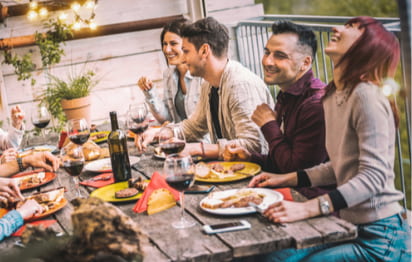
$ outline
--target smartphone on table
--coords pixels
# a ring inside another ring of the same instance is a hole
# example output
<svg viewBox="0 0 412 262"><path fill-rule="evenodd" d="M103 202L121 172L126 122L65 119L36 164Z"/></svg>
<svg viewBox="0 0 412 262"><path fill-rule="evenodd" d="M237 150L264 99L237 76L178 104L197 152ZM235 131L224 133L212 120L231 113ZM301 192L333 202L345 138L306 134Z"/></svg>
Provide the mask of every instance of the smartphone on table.
<svg viewBox="0 0 412 262"><path fill-rule="evenodd" d="M212 234L228 232L240 230L244 230L252 228L249 222L245 220L241 220L239 221L229 222L216 224L208 225L204 225L203 228L204 232L208 234Z"/></svg>

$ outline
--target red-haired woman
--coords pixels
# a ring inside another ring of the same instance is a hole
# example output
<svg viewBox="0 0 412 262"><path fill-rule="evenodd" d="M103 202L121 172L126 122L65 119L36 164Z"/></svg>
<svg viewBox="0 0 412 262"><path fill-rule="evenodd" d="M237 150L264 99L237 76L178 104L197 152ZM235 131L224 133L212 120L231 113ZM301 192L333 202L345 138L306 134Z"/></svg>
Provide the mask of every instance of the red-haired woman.
<svg viewBox="0 0 412 262"><path fill-rule="evenodd" d="M318 186L337 183L337 189L320 197L301 203L285 201L271 205L264 214L274 222L291 222L321 215L327 215L331 212L338 211L341 218L358 225L358 237L351 241L340 243L332 243L301 250L293 249L275 252L264 256L266 261L410 261L410 232L406 220L400 215L402 208L398 202L404 197L402 193L395 189L394 180L395 131L398 117L387 98L383 95L380 86L385 78L393 76L399 61L400 51L398 39L374 19L369 17L358 17L350 20L343 26L333 28L333 34L325 51L334 63L333 80L328 86L323 102L325 115L326 133L326 147L330 157L329 162L304 170L285 175L263 174L256 177L250 182L250 186Z"/></svg>

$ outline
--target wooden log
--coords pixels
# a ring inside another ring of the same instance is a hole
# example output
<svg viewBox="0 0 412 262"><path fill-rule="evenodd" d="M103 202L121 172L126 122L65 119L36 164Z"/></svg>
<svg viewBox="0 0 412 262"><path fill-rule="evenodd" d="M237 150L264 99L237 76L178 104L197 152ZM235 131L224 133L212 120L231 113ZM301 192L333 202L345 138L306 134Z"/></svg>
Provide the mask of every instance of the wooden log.
<svg viewBox="0 0 412 262"><path fill-rule="evenodd" d="M153 29L162 27L166 24L174 20L183 18L183 15L176 15L172 16L157 18L148 19L136 21L112 24L99 26L97 30L93 30L86 28L81 29L83 30L75 31L71 40L76 39L80 39L100 36L107 35L123 33ZM26 36L13 37L4 39L0 39L0 50L4 50L4 49L21 47L33 45L34 43L34 35L28 35Z"/></svg>

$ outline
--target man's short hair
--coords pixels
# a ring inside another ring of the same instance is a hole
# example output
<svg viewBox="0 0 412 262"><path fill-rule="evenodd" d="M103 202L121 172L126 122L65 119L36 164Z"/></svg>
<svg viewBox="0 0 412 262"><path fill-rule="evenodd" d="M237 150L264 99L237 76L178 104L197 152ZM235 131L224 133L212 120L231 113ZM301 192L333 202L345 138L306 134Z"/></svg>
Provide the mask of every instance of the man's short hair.
<svg viewBox="0 0 412 262"><path fill-rule="evenodd" d="M293 33L297 35L298 37L298 45L300 45L304 47L306 46L310 48L308 51L309 51L311 56L313 60L315 56L317 49L317 44L316 37L313 31L309 28L305 26L296 24L292 22L283 20L281 20L276 22L272 25L272 33L275 35L285 33Z"/></svg>
<svg viewBox="0 0 412 262"><path fill-rule="evenodd" d="M198 51L202 45L206 43L211 47L212 52L215 56L220 58L226 56L228 52L229 38L229 34L227 28L212 17L208 17L199 20L192 24L185 26L182 31L182 37L187 38L189 42L195 46Z"/></svg>

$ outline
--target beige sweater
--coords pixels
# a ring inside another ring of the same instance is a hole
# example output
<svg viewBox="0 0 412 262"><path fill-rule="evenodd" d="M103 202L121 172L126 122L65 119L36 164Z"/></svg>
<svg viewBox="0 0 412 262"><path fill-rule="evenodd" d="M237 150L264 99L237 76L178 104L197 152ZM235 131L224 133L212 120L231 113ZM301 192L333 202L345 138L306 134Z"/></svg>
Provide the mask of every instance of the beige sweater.
<svg viewBox="0 0 412 262"><path fill-rule="evenodd" d="M337 183L337 189L346 201L348 208L340 210L340 217L355 224L361 224L375 221L395 214L401 211L401 207L398 202L403 198L403 194L395 189L394 183L395 129L393 116L389 102L377 86L369 83L360 83L346 101L343 94L338 95L336 91L324 100L324 106L326 130L326 148L330 158L329 162L306 170L313 186L317 186Z"/></svg>
<svg viewBox="0 0 412 262"><path fill-rule="evenodd" d="M257 106L263 103L267 103L272 108L274 108L274 101L268 89L263 80L236 61L228 61L221 78L219 89L219 121L222 131L222 136L227 140L233 141L251 151L262 152L267 152L267 144L259 128L250 118L253 112ZM186 139L189 141L195 141L200 139L209 131L212 144L218 142L214 131L210 108L209 97L212 87L209 83L205 81L202 86L199 102L194 113L187 119L182 121L182 125Z"/></svg>

